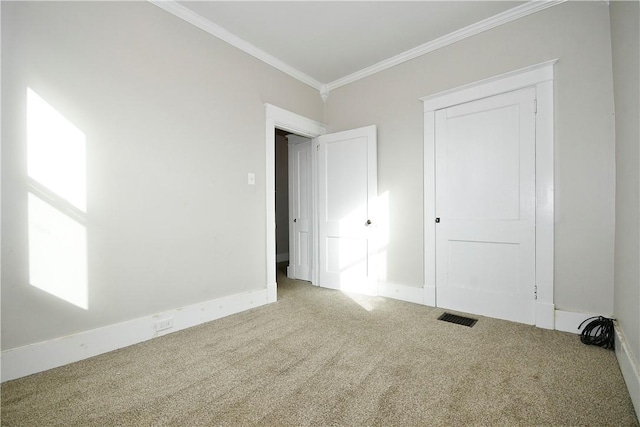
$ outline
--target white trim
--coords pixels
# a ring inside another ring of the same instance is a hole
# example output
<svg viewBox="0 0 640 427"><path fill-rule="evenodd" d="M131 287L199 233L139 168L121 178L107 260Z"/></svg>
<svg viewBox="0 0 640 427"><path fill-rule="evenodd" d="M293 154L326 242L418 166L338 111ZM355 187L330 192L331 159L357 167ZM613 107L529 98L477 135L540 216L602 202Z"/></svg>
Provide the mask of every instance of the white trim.
<svg viewBox="0 0 640 427"><path fill-rule="evenodd" d="M279 129L291 132L305 137L313 138L326 133L326 126L321 123L297 114L278 107L267 103L265 103L267 117L274 119L276 125Z"/></svg>
<svg viewBox="0 0 640 427"><path fill-rule="evenodd" d="M555 321L553 296L554 242L554 103L553 89L554 64L558 61L554 59L456 88L421 98L424 104L424 196L425 292L425 301L437 300L435 277L435 156L435 116L436 110L528 87L535 87L537 103L536 130L536 251L536 268L535 272L537 292L536 309L536 326L553 330Z"/></svg>
<svg viewBox="0 0 640 427"><path fill-rule="evenodd" d="M555 329L560 331L567 332L575 334L580 334L578 327L583 321L591 317L600 316L597 314L583 313L559 310L555 310Z"/></svg>
<svg viewBox="0 0 640 427"><path fill-rule="evenodd" d="M266 249L266 287L268 294L268 302L277 302L276 265L276 231L275 208L275 120L269 116L269 106L267 106L266 129L266 148L265 157L266 161L265 192L265 223L266 229L265 233Z"/></svg>
<svg viewBox="0 0 640 427"><path fill-rule="evenodd" d="M336 80L327 84L327 93L332 90L372 75L434 51L483 32L554 6L564 3L567 0L551 0L547 1L530 1L521 5L498 14L494 16L468 26L426 43L344 77Z"/></svg>
<svg viewBox="0 0 640 427"><path fill-rule="evenodd" d="M512 91L533 86L546 81L552 81L554 77L553 65L558 62L558 58L508 72L458 87L420 98L424 105L424 112L440 109L506 92Z"/></svg>
<svg viewBox="0 0 640 427"><path fill-rule="evenodd" d="M565 2L565 0L530 1L478 22L411 49L334 81L324 84L242 39L173 0L148 0L149 2L199 28L300 81L318 90L324 102L328 97L330 91L385 70L483 32Z"/></svg>
<svg viewBox="0 0 640 427"><path fill-rule="evenodd" d="M123 322L76 334L4 351L1 353L2 375L2 382L22 377L71 363L145 341L174 332L267 304L267 291L262 289L228 296ZM173 318L173 328L157 332L154 327L158 321Z"/></svg>
<svg viewBox="0 0 640 427"><path fill-rule="evenodd" d="M536 264L537 304L554 305L554 217L555 213L554 168L554 98L553 80L548 79L536 85L537 106L536 127ZM548 68L553 75L553 62L548 62ZM535 318L538 325L539 318ZM552 323L549 328L554 328ZM553 321L553 317L549 320Z"/></svg>
<svg viewBox="0 0 640 427"><path fill-rule="evenodd" d="M436 307L436 290L435 286L431 286L425 285L423 289L424 295L423 297L424 301L424 305L432 307Z"/></svg>
<svg viewBox="0 0 640 427"><path fill-rule="evenodd" d="M319 201L318 187L319 165L319 155L317 141L314 137L311 142L311 154L312 172L311 176L312 196L311 202L312 220L312 234L314 238L312 248L311 282L314 286L320 286L319 281L319 267L320 263L319 250L319 238L320 234L318 205Z"/></svg>
<svg viewBox="0 0 640 427"><path fill-rule="evenodd" d="M378 281L378 295L383 297L424 305L424 296L422 288L405 285Z"/></svg>
<svg viewBox="0 0 640 427"><path fill-rule="evenodd" d="M323 86L323 84L306 74L276 58L214 23L185 7L173 0L148 0L149 2L199 28L273 67L306 84L320 91Z"/></svg>
<svg viewBox="0 0 640 427"><path fill-rule="evenodd" d="M314 138L326 133L326 128L324 124L267 103L265 107L266 122L265 133L266 146L265 189L266 205L265 209L266 241L266 262L268 302L275 302L277 299L276 266L275 207L275 129L277 128L303 136ZM316 258L312 267L312 281L315 285L314 274ZM316 181L312 173L312 182ZM312 157L316 151L312 149Z"/></svg>
<svg viewBox="0 0 640 427"><path fill-rule="evenodd" d="M629 347L623 331L616 322L615 349L616 356L624 379L638 418L640 418L640 366L638 366Z"/></svg>
<svg viewBox="0 0 640 427"><path fill-rule="evenodd" d="M324 103L325 102L326 102L329 96L330 89L329 88L327 84L324 84L320 89L320 95Z"/></svg>
<svg viewBox="0 0 640 427"><path fill-rule="evenodd" d="M433 260L433 262L425 262L424 267L424 299L425 305L436 307L436 285L435 252L436 232L434 219L435 213L435 114L424 114L424 148L423 153L424 157L423 168L423 190L424 192L423 203L424 240L423 238L425 260Z"/></svg>
<svg viewBox="0 0 640 427"><path fill-rule="evenodd" d="M547 303L536 301L535 306L535 312L536 326L541 328L548 329L555 329L555 305L551 303Z"/></svg>

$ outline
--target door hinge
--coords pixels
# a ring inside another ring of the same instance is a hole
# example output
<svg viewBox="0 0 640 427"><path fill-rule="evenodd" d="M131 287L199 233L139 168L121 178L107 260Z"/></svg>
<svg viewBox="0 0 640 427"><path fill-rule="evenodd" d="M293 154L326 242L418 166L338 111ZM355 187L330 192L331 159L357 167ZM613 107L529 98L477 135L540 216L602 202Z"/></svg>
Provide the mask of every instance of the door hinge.
<svg viewBox="0 0 640 427"><path fill-rule="evenodd" d="M320 144L317 144L317 151L320 151Z"/></svg>
<svg viewBox="0 0 640 427"><path fill-rule="evenodd" d="M537 114L537 99L534 99L533 102L533 110L534 114Z"/></svg>
<svg viewBox="0 0 640 427"><path fill-rule="evenodd" d="M536 300L538 299L537 290L537 285L534 285L534 299Z"/></svg>

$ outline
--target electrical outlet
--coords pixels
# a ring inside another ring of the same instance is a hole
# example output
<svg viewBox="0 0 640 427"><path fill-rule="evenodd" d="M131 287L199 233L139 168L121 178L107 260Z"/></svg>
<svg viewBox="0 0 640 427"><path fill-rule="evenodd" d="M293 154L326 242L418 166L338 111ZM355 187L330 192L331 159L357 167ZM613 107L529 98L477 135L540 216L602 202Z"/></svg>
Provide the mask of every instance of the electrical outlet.
<svg viewBox="0 0 640 427"><path fill-rule="evenodd" d="M173 318L169 318L158 321L155 325L155 329L156 331L160 331L168 329L173 328Z"/></svg>

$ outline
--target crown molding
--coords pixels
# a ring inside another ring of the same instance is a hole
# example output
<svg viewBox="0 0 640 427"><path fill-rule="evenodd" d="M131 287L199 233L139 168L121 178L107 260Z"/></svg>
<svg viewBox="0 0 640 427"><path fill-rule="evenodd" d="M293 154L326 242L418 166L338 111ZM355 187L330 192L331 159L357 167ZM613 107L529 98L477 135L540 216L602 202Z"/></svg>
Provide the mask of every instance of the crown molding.
<svg viewBox="0 0 640 427"><path fill-rule="evenodd" d="M174 0L146 0L151 3L243 51L319 91L324 102L328 98L330 91L385 70L488 30L563 3L568 0L532 0L526 3L451 33L346 76L326 84L322 83L251 44L178 3Z"/></svg>
<svg viewBox="0 0 640 427"><path fill-rule="evenodd" d="M327 93L332 90L372 75L421 56L496 27L560 4L568 0L533 0L526 3L451 33L385 60L327 84L326 89Z"/></svg>
<svg viewBox="0 0 640 427"><path fill-rule="evenodd" d="M323 101L325 103L329 96L329 89L327 85L325 84L324 86L323 84L320 90L320 95Z"/></svg>
<svg viewBox="0 0 640 427"><path fill-rule="evenodd" d="M323 88L323 84L313 78L260 49L223 28L204 18L198 14L172 0L147 0L152 4L176 16L218 38L277 69L314 88L319 91Z"/></svg>

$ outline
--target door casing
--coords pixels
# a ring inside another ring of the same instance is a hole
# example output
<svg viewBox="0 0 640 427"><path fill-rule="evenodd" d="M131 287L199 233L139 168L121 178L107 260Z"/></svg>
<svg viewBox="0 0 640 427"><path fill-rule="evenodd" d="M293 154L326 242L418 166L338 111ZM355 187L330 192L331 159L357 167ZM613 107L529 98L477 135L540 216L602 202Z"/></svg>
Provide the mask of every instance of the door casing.
<svg viewBox="0 0 640 427"><path fill-rule="evenodd" d="M535 274L536 280L535 325L542 328L555 329L555 309L553 296L554 232L554 99L553 93L554 65L557 59L500 75L422 98L424 109L424 260L425 269L424 304L432 306L437 306L436 270L435 175L435 116L437 110L528 87L535 87L537 96L536 134L536 230L535 234L536 248L536 259Z"/></svg>
<svg viewBox="0 0 640 427"><path fill-rule="evenodd" d="M311 246L312 252L311 281L313 285L319 286L319 249L317 236L319 236L319 221L317 208L318 194L318 153L314 146L318 144L315 138L326 134L326 128L323 124L297 114L269 104L265 104L266 122L266 162L265 169L266 173L265 184L266 212L265 211L266 241L267 303L277 301L276 264L275 231L275 132L276 128L301 136L312 138L311 160L312 168L311 174L312 192L312 233L314 237L314 242ZM372 172L377 174L377 169Z"/></svg>
<svg viewBox="0 0 640 427"><path fill-rule="evenodd" d="M275 199L275 132L276 128L310 138L315 138L326 133L325 125L305 117L270 104L265 104L266 124L266 139L265 190L266 208L265 212L266 242L266 255L267 299L268 303L277 301L276 266ZM315 150L312 150L312 182L315 182L316 171L315 166ZM317 268L312 270L312 283L317 284ZM314 249L313 260L313 265L317 265L317 254ZM312 199L316 201L315 186L313 187ZM318 220L314 218L314 225ZM317 235L317 229L313 233Z"/></svg>

